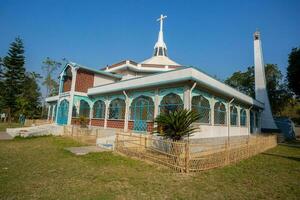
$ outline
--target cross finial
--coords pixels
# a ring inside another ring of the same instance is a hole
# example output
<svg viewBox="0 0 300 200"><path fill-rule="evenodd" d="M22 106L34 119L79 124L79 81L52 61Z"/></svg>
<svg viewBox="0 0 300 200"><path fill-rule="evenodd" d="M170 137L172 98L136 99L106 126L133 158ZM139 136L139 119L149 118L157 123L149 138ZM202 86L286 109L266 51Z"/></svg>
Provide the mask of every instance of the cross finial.
<svg viewBox="0 0 300 200"><path fill-rule="evenodd" d="M160 31L163 31L163 20L168 17L161 14L160 16L161 17L156 20L159 21L160 21Z"/></svg>

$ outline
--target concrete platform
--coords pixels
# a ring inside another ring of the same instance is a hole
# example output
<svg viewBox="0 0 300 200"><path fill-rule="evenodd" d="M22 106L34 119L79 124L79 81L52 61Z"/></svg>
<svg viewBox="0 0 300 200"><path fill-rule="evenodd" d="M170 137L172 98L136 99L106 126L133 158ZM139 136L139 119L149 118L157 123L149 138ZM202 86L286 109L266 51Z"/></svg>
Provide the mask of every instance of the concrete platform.
<svg viewBox="0 0 300 200"><path fill-rule="evenodd" d="M0 140L9 140L13 139L13 137L7 133L5 132L0 132Z"/></svg>
<svg viewBox="0 0 300 200"><path fill-rule="evenodd" d="M109 150L95 146L83 146L81 147L71 147L65 148L65 150L69 151L74 154L77 155L85 155L92 152L100 152L109 151Z"/></svg>

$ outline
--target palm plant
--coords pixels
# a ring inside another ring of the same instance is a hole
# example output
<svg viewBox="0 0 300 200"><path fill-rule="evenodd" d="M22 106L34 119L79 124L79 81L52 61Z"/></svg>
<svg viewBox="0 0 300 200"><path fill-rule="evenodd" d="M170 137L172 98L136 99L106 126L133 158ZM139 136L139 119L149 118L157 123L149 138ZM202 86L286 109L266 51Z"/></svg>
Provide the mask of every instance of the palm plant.
<svg viewBox="0 0 300 200"><path fill-rule="evenodd" d="M165 137L171 139L174 141L182 140L181 139L186 136L189 136L195 132L197 128L192 126L192 122L193 123L200 119L200 115L194 111L184 109L182 110L178 110L174 112L164 113L160 114L155 120L155 121L158 125L156 132Z"/></svg>

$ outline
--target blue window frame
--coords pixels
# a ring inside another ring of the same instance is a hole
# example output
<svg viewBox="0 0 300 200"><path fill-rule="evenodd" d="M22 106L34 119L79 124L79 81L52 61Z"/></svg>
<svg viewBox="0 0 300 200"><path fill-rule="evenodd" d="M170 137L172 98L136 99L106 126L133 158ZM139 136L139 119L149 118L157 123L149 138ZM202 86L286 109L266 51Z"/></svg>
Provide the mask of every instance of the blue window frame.
<svg viewBox="0 0 300 200"><path fill-rule="evenodd" d="M88 103L84 100L80 100L79 115L80 116L86 117L89 118L90 111L90 107Z"/></svg>
<svg viewBox="0 0 300 200"><path fill-rule="evenodd" d="M247 122L246 124L247 118L247 117L245 109L241 109L240 114L240 126L246 126Z"/></svg>
<svg viewBox="0 0 300 200"><path fill-rule="evenodd" d="M179 95L172 93L170 93L163 97L163 98L160 104L160 113L168 113L173 112L177 110L182 110L183 108L183 102Z"/></svg>
<svg viewBox="0 0 300 200"><path fill-rule="evenodd" d="M237 124L238 115L237 108L234 106L230 106L230 123L232 126L236 126Z"/></svg>
<svg viewBox="0 0 300 200"><path fill-rule="evenodd" d="M225 125L226 123L226 108L224 103L220 102L216 102L214 106L214 124L217 125Z"/></svg>
<svg viewBox="0 0 300 200"><path fill-rule="evenodd" d="M208 99L207 99L201 95L197 96L192 97L192 110L196 112L200 115L200 119L198 121L199 123L203 123L208 124L210 123L210 116L211 110L210 105Z"/></svg>
<svg viewBox="0 0 300 200"><path fill-rule="evenodd" d="M105 110L106 108L105 103L101 100L99 100L95 102L93 108L93 118L103 118L101 119L105 118Z"/></svg>
<svg viewBox="0 0 300 200"><path fill-rule="evenodd" d="M124 119L125 117L125 100L118 98L115 99L110 102L109 109L109 119Z"/></svg>

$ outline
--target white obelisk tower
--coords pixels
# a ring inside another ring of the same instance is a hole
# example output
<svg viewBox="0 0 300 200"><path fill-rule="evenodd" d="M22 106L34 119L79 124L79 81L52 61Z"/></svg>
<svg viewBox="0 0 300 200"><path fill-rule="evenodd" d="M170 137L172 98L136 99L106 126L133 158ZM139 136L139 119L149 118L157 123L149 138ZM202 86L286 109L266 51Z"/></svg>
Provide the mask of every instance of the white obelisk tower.
<svg viewBox="0 0 300 200"><path fill-rule="evenodd" d="M262 113L261 114L261 128L264 130L273 130L278 129L274 121L271 109L267 91L266 84L265 70L263 58L262 48L260 36L260 32L256 31L254 34L254 53L255 73L255 98L259 101L263 103L264 103L264 109Z"/></svg>

